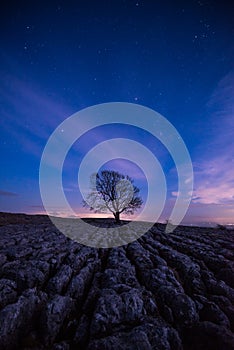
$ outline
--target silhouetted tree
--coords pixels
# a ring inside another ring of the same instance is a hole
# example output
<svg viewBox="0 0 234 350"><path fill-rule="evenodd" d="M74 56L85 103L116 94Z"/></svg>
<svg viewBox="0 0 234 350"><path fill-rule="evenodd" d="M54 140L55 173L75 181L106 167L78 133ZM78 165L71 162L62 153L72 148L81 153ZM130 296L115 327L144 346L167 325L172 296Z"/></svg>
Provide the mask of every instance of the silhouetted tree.
<svg viewBox="0 0 234 350"><path fill-rule="evenodd" d="M138 196L140 189L134 185L134 181L127 175L119 174L121 173L114 171L104 170L99 173L95 174L91 176L91 191L83 202L83 207L87 207L95 212L105 212L110 211L114 216L117 223L120 222L120 213L132 214L139 208L140 208L143 202L140 196Z"/></svg>

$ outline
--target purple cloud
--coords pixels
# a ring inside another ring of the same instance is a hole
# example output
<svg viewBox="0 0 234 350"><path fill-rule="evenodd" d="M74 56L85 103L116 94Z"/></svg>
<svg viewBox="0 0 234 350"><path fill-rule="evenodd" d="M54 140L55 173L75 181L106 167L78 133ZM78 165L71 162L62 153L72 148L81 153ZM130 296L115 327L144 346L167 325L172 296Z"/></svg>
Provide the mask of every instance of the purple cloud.
<svg viewBox="0 0 234 350"><path fill-rule="evenodd" d="M5 102L4 110L1 111L2 119L2 128L12 136L10 137L22 146L23 150L40 157L43 149L43 145L55 128L64 118L64 116L68 116L72 113L71 108L60 103L50 96L47 95L35 86L32 86L27 82L14 74L4 73L2 77L3 84L0 93Z"/></svg>
<svg viewBox="0 0 234 350"><path fill-rule="evenodd" d="M195 188L193 196L193 202L198 202L206 204L221 204L230 203L234 198L234 183L233 172L229 171L233 163L234 167L234 161L230 161L229 155L225 156L215 157L210 160L204 160L200 162L199 166L195 167Z"/></svg>
<svg viewBox="0 0 234 350"><path fill-rule="evenodd" d="M196 214L198 218L200 214L204 218L218 222L233 222L234 212L234 121L234 102L233 98L234 92L234 72L232 71L219 82L210 99L207 105L210 112L210 116L212 121L210 131L210 136L203 148L199 148L200 154L194 163L195 187L193 195L193 202L190 207ZM191 220L193 216L190 209Z"/></svg>
<svg viewBox="0 0 234 350"><path fill-rule="evenodd" d="M6 191L0 190L0 196L13 197L17 196L19 195L13 192Z"/></svg>

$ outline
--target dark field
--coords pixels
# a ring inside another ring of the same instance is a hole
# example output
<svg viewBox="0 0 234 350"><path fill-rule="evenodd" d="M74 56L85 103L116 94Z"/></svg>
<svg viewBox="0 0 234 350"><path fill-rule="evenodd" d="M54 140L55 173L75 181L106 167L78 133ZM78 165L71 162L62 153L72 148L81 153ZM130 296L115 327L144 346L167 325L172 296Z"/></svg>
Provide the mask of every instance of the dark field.
<svg viewBox="0 0 234 350"><path fill-rule="evenodd" d="M234 282L233 265L234 231L228 230L180 226L172 233L165 233L165 224L156 224L143 237L132 243L115 249L91 248L77 243L59 233L46 216L13 215L0 213L0 349L67 349L112 350L131 349L145 350L149 349L224 350L234 349L234 306ZM95 225L105 225L105 220L93 220ZM107 226L114 225L111 220L106 220Z"/></svg>

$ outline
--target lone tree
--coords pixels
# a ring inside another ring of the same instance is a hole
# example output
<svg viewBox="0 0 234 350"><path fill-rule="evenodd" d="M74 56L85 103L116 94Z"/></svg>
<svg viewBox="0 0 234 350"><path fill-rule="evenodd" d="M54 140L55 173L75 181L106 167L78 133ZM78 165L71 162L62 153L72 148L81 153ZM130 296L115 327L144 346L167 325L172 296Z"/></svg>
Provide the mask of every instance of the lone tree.
<svg viewBox="0 0 234 350"><path fill-rule="evenodd" d="M95 174L91 176L91 191L83 202L83 207L88 207L96 213L99 212L112 212L115 218L115 220L118 224L120 221L120 213L132 214L139 208L140 208L143 202L141 198L138 194L140 190L133 183L134 181L127 175L119 174L121 173L114 171L104 170L99 173Z"/></svg>

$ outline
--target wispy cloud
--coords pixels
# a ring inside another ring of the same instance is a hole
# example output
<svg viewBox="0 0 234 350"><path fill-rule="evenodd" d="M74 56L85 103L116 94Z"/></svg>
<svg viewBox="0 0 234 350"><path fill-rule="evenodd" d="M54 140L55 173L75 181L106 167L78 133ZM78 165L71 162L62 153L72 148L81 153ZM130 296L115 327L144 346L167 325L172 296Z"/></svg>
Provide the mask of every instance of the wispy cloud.
<svg viewBox="0 0 234 350"><path fill-rule="evenodd" d="M1 107L2 128L11 135L11 139L20 144L24 151L37 156L40 156L46 141L55 128L65 117L70 115L72 111L70 107L59 102L52 96L48 96L45 92L40 90L37 86L33 85L18 74L7 73L3 72L1 77L2 79L2 84L0 92L2 100L4 100L4 109ZM18 67L20 72L21 71L16 62L13 71Z"/></svg>
<svg viewBox="0 0 234 350"><path fill-rule="evenodd" d="M214 147L209 150L213 155L222 154L228 154L233 157L234 157L233 151L234 147L234 98L233 100L234 92L234 70L229 73L219 82L210 99L207 104L207 107L211 114L211 136L212 138L211 143Z"/></svg>
<svg viewBox="0 0 234 350"><path fill-rule="evenodd" d="M234 72L231 72L221 80L214 91L207 105L210 115L211 124L210 125L210 136L204 146L203 151L200 146L200 155L194 163L195 185L193 196L193 205L200 203L207 206L202 208L206 213L211 204L218 205L210 211L210 216L218 217L221 221L225 216L225 220L228 220L227 213L233 221L233 210L230 209L234 207L234 102L233 98L234 94ZM216 216L219 209L220 215Z"/></svg>
<svg viewBox="0 0 234 350"><path fill-rule="evenodd" d="M0 190L0 196L13 197L18 196L18 194L13 192L6 191L2 190Z"/></svg>
<svg viewBox="0 0 234 350"><path fill-rule="evenodd" d="M233 171L231 171L232 166L234 169L234 160L230 160L229 155L225 156L216 157L210 160L205 160L196 167L195 168L195 173L196 185L193 196L193 202L197 202L208 204L214 203L215 204L234 204L234 180Z"/></svg>

